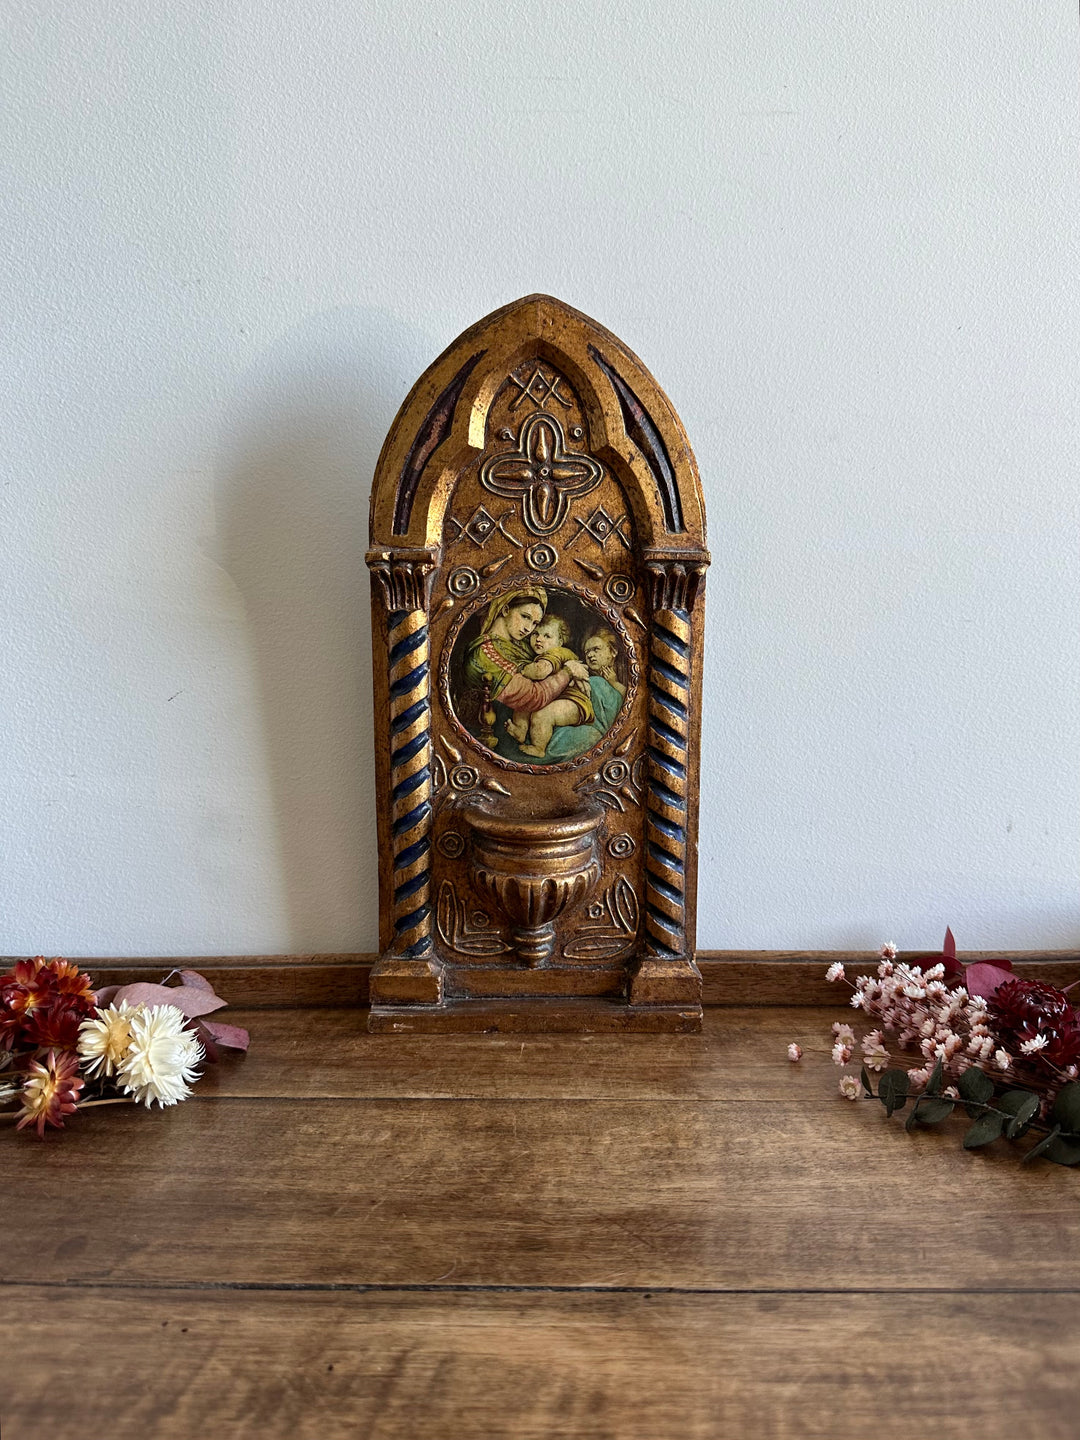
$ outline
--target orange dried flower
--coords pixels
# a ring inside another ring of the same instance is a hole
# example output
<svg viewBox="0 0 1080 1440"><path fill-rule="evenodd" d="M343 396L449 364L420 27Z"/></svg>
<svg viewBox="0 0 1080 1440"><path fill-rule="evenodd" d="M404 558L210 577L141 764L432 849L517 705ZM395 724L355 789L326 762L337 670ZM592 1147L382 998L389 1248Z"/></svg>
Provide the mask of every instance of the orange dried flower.
<svg viewBox="0 0 1080 1440"><path fill-rule="evenodd" d="M44 1060L30 1060L21 1096L22 1104L16 1129L34 1125L39 1136L43 1138L46 1124L63 1129L64 1117L75 1112L84 1082L78 1075L78 1056L50 1050Z"/></svg>
<svg viewBox="0 0 1080 1440"><path fill-rule="evenodd" d="M40 956L29 960L17 962L11 971L0 977L0 1045L10 1050L18 1043L39 1048L76 1049L79 1022L95 1009L94 994L88 977L70 962L60 959L47 962Z"/></svg>
<svg viewBox="0 0 1080 1440"><path fill-rule="evenodd" d="M85 1004L91 1011L95 1005L95 996L88 976L72 962L57 958L49 962L45 968L49 970L53 978L52 982L58 995L66 996L74 1003Z"/></svg>

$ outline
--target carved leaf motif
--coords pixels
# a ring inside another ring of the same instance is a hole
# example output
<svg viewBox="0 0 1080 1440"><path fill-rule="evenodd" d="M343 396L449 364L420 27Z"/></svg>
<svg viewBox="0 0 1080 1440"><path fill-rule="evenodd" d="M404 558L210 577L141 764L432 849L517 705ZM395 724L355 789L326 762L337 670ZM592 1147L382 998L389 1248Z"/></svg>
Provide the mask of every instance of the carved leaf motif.
<svg viewBox="0 0 1080 1440"><path fill-rule="evenodd" d="M576 558L576 563L587 575L596 580L601 580L605 574L601 567L589 562Z"/></svg>
<svg viewBox="0 0 1080 1440"><path fill-rule="evenodd" d="M452 881L444 880L440 887L437 904L437 922L438 932L443 944L455 952L471 956L492 956L509 952L510 948L496 931L488 929L486 925L469 925L464 904L459 901Z"/></svg>
<svg viewBox="0 0 1080 1440"><path fill-rule="evenodd" d="M432 787L435 792L439 792L447 784L447 771L441 756L437 754L433 755L431 767Z"/></svg>
<svg viewBox="0 0 1080 1440"><path fill-rule="evenodd" d="M609 809L624 813L627 807L624 801L636 806L641 805L644 754L631 763L620 758L628 753L637 737L631 736L618 747L613 758L608 760L605 765L574 787L577 792L592 796Z"/></svg>
<svg viewBox="0 0 1080 1440"><path fill-rule="evenodd" d="M598 960L612 957L632 945L636 937L639 922L640 910L637 897L632 887L625 877L620 875L606 891L603 899L605 918L601 921L581 924L574 939L564 948L565 958L579 960Z"/></svg>

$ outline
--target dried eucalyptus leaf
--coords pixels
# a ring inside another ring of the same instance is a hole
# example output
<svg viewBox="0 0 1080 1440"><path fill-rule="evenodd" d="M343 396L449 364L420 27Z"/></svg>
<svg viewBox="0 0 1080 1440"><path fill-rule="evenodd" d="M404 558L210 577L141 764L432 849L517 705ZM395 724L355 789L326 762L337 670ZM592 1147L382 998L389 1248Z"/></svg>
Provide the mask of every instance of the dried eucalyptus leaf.
<svg viewBox="0 0 1080 1440"><path fill-rule="evenodd" d="M873 1097L874 1094L872 1085L867 1071L864 1065L860 1072L860 1078L865 1092L867 1096Z"/></svg>
<svg viewBox="0 0 1080 1440"><path fill-rule="evenodd" d="M1039 1107L1039 1097L1030 1091L1017 1089L1005 1092L996 1102L996 1108L1005 1112L1011 1117L1006 1123L1004 1132L1007 1139L1016 1139L1024 1134L1038 1113Z"/></svg>
<svg viewBox="0 0 1080 1440"><path fill-rule="evenodd" d="M994 1085L992 1080L983 1070L976 1066L970 1066L959 1078L957 1085L960 1096L964 1101L980 1106L989 1102L994 1093Z"/></svg>
<svg viewBox="0 0 1080 1440"><path fill-rule="evenodd" d="M1080 1082L1072 1081L1062 1087L1054 1103L1051 1113L1052 1120L1060 1126L1063 1131L1080 1132Z"/></svg>
<svg viewBox="0 0 1080 1440"><path fill-rule="evenodd" d="M925 1094L930 1097L938 1096L941 1092L943 1079L943 1060L939 1057L934 1066L925 1088Z"/></svg>
<svg viewBox="0 0 1080 1440"><path fill-rule="evenodd" d="M878 1086L878 1098L884 1103L887 1115L891 1116L897 1110L903 1108L907 1101L909 1089L909 1080L907 1071L902 1069L888 1069L881 1075Z"/></svg>
<svg viewBox="0 0 1080 1440"><path fill-rule="evenodd" d="M952 1112L955 1103L952 1099L936 1097L924 1097L918 1104L918 1119L920 1123L929 1124L936 1124L946 1119Z"/></svg>
<svg viewBox="0 0 1080 1440"><path fill-rule="evenodd" d="M1043 1154L1060 1134L1060 1127L1055 1125L1051 1132L1045 1136L1022 1156L1022 1163L1025 1163Z"/></svg>
<svg viewBox="0 0 1080 1440"><path fill-rule="evenodd" d="M992 1111L986 1111L966 1132L962 1141L964 1149L975 1149L990 1143L1000 1137L1005 1122L1001 1115Z"/></svg>
<svg viewBox="0 0 1080 1440"><path fill-rule="evenodd" d="M1080 1163L1080 1142L1057 1135L1042 1153L1046 1159L1058 1164L1066 1166L1074 1166Z"/></svg>

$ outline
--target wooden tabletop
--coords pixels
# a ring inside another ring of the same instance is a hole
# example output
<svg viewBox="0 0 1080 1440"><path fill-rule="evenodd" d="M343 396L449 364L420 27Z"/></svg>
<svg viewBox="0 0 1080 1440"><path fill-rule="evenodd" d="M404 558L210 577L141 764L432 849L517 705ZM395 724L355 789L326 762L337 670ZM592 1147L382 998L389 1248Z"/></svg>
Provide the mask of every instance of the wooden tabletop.
<svg viewBox="0 0 1080 1440"><path fill-rule="evenodd" d="M210 1069L194 1100L164 1113L117 1106L85 1113L44 1143L3 1130L1 1298L7 1341L0 1377L0 1434L69 1437L390 1437L609 1437L614 1440L876 1436L973 1440L1073 1440L1080 1428L1080 1173L1038 1163L1022 1167L1008 1146L975 1155L960 1150L961 1120L912 1136L874 1105L841 1100L826 1049L834 1009L709 1009L704 1036L367 1036L359 1010L228 1012L253 1032L251 1054ZM793 1038L808 1052L796 1067L784 1055Z"/></svg>

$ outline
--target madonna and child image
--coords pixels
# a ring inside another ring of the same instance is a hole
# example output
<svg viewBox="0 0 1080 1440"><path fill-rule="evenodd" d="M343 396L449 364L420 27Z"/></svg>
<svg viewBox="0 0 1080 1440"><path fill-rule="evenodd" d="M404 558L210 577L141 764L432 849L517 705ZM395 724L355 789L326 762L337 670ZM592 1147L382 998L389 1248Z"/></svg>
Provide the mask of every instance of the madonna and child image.
<svg viewBox="0 0 1080 1440"><path fill-rule="evenodd" d="M604 738L620 711L627 693L626 658L618 636L600 611L566 590L527 585L489 601L462 626L450 657L449 680L452 703L457 719L479 742L509 762L537 766L565 763L593 748Z"/></svg>

